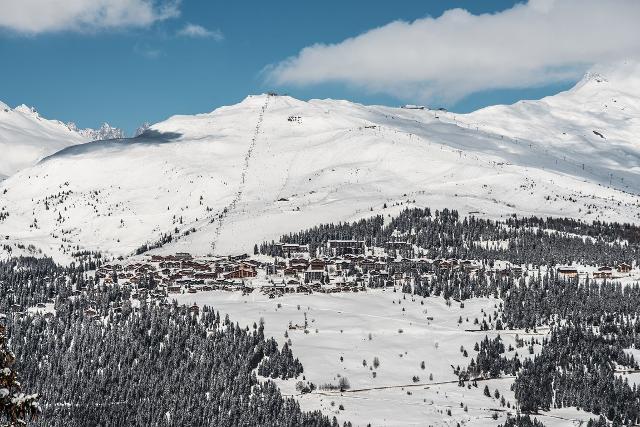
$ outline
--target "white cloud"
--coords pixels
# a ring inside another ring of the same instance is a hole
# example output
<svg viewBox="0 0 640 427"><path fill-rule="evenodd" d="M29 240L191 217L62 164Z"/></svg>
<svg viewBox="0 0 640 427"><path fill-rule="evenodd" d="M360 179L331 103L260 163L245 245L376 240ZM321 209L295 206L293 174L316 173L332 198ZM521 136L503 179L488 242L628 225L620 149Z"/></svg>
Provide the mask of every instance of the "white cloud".
<svg viewBox="0 0 640 427"><path fill-rule="evenodd" d="M28 34L35 34L47 32L68 31L91 32L109 29L133 27L145 27L162 20L179 16L179 0L6 0L2 0L0 10L0 27L19 33Z"/></svg>
<svg viewBox="0 0 640 427"><path fill-rule="evenodd" d="M177 33L179 36L197 38L211 38L217 41L221 41L225 38L220 30L209 30L199 25L189 23Z"/></svg>
<svg viewBox="0 0 640 427"><path fill-rule="evenodd" d="M640 0L530 0L499 13L475 15L461 9L451 9L438 18L429 17L412 22L396 21L333 45L318 44L304 48L298 55L266 68L267 79L274 84L306 85L335 82L410 99L454 101L472 93L490 89L531 87L574 79L595 63L615 60L640 54Z"/></svg>

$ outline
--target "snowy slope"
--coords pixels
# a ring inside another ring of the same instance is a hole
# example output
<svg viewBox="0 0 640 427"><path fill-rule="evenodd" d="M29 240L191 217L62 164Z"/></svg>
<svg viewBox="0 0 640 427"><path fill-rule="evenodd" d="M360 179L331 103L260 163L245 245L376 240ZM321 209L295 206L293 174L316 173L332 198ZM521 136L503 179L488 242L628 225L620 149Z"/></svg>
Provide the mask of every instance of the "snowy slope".
<svg viewBox="0 0 640 427"><path fill-rule="evenodd" d="M9 214L0 224L0 234L9 245L31 244L61 258L79 248L107 251L114 255L128 255L143 243L156 241L165 232L175 236L160 252L225 253L251 250L254 242L329 221L351 220L379 212L391 214L408 205L448 207L495 218L517 213L638 222L639 182L636 108L640 103L638 83L629 78L618 85L610 78L604 91L596 80L588 79L573 90L538 102L486 109L464 117L442 112L359 105L345 101L325 100L300 101L286 96L251 96L238 104L195 116L176 116L153 126L139 138L96 142L70 147L0 183L0 210ZM614 96L620 107L598 110ZM603 132L605 139L593 134L592 129Z"/></svg>
<svg viewBox="0 0 640 427"><path fill-rule="evenodd" d="M480 382L478 388L461 388L451 366L467 366L471 357L475 357L474 344L487 336L494 339L496 331L473 331L473 320L495 311L500 300L485 298L466 299L462 308L459 304L447 305L442 297L412 297L387 289L353 293L298 295L288 294L281 298L271 299L255 291L246 297L239 292L216 291L174 295L179 304L209 306L228 314L243 327L252 325L258 318L265 319L265 336L275 338L282 347L288 340L295 355L303 363L305 379L317 385L337 382L340 375L348 378L352 389L346 392L320 390L303 395L295 390L296 379L277 382L284 395L295 395L304 410L319 410L328 415L337 417L340 423L348 420L355 426L455 426L459 423L464 426L487 427L504 423L507 413L496 398L483 396L483 385L500 392L512 406L516 401L510 388L514 377L507 376ZM562 408L540 413L535 416L548 427L585 425L592 414L572 408ZM506 347L516 347L515 337L542 339L547 329L541 328L536 334L519 330L501 330L500 335ZM302 330L288 330L288 324L304 324L305 314L309 323L308 334ZM381 364L375 370L371 363L376 356ZM461 346L468 351L470 357L463 357ZM508 352L508 357L515 356L516 349ZM535 345L535 352L539 353L541 346ZM411 379L418 375L418 383ZM457 323L462 316L463 324ZM519 355L525 356L520 348ZM461 401L468 409L460 406ZM495 412L497 419L491 417Z"/></svg>
<svg viewBox="0 0 640 427"><path fill-rule="evenodd" d="M0 180L26 167L34 165L37 161L66 147L84 142L116 136L123 136L122 131L105 124L98 130L88 129L77 129L74 124L68 124L55 120L49 120L42 118L34 108L21 105L13 109L4 103L0 102L0 159Z"/></svg>
<svg viewBox="0 0 640 427"><path fill-rule="evenodd" d="M536 101L521 101L511 106L494 106L479 110L462 118L467 124L480 130L515 138L522 144L531 145L531 149L556 157L559 161L573 164L591 174L591 179L615 180L617 185L622 185L628 180L634 180L632 186L637 186L637 176L640 170L640 65L634 61L607 67L598 67L588 73L572 90Z"/></svg>

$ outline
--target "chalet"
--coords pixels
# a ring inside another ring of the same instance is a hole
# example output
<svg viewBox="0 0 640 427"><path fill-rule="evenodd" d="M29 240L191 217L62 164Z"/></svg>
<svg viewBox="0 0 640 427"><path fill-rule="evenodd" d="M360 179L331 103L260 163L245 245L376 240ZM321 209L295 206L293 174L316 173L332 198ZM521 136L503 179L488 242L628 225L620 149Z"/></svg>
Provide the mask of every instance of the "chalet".
<svg viewBox="0 0 640 427"><path fill-rule="evenodd" d="M243 264L256 268L261 268L263 264L255 260L247 259L248 260L243 260L242 263Z"/></svg>
<svg viewBox="0 0 640 427"><path fill-rule="evenodd" d="M199 315L199 306L197 304L193 304L189 309L189 312L194 315Z"/></svg>
<svg viewBox="0 0 640 427"><path fill-rule="evenodd" d="M166 260L159 263L160 268L165 269L176 269L181 267L181 261L176 261Z"/></svg>
<svg viewBox="0 0 640 427"><path fill-rule="evenodd" d="M367 271L376 268L376 262L374 259L370 258L365 258L360 264L360 265L362 269Z"/></svg>
<svg viewBox="0 0 640 427"><path fill-rule="evenodd" d="M628 273L630 272L632 268L629 264L622 262L623 263L619 263L616 268L618 272L623 273Z"/></svg>
<svg viewBox="0 0 640 427"><path fill-rule="evenodd" d="M245 263L241 263L233 270L227 273L223 274L224 279L239 279L255 277L257 274L255 267L253 267Z"/></svg>
<svg viewBox="0 0 640 427"><path fill-rule="evenodd" d="M305 282L309 283L312 282L318 282L322 281L324 274L324 270L310 270L312 269L305 271L304 274Z"/></svg>
<svg viewBox="0 0 640 427"><path fill-rule="evenodd" d="M329 253L333 256L339 256L347 254L364 254L365 248L365 242L358 240L328 240L327 246Z"/></svg>
<svg viewBox="0 0 640 427"><path fill-rule="evenodd" d="M191 254L184 252L180 252L175 254L175 258L179 260L191 260L192 258Z"/></svg>
<svg viewBox="0 0 640 427"><path fill-rule="evenodd" d="M572 267L557 267L556 271L558 275L567 278L573 278L578 276L578 271L576 268Z"/></svg>
<svg viewBox="0 0 640 427"><path fill-rule="evenodd" d="M296 258L298 259L291 259L289 262L289 268L294 269L299 272L303 272L307 269L309 265L309 261L305 259L301 258Z"/></svg>
<svg viewBox="0 0 640 427"><path fill-rule="evenodd" d="M598 268L597 274L598 272L600 276L602 278L611 278L613 274L613 268L608 266L605 266ZM595 274L594 272L594 277L596 277Z"/></svg>
<svg viewBox="0 0 640 427"><path fill-rule="evenodd" d="M237 266L237 264L232 262L225 261L218 266L220 269L219 273L227 273L235 270Z"/></svg>
<svg viewBox="0 0 640 427"><path fill-rule="evenodd" d="M209 265L203 263L191 261L183 261L181 267L190 269L194 271L206 272L210 271L210 269Z"/></svg>
<svg viewBox="0 0 640 427"><path fill-rule="evenodd" d="M214 283L220 287L224 288L225 287L229 287L235 285L235 284L232 280L228 280L222 279L223 280L218 280Z"/></svg>
<svg viewBox="0 0 640 427"><path fill-rule="evenodd" d="M298 256L309 253L309 245L304 245L292 243L284 243L281 248L283 255L288 257L293 256Z"/></svg>
<svg viewBox="0 0 640 427"><path fill-rule="evenodd" d="M284 268L283 274L286 276L295 276L298 272L299 271L294 268L286 268L285 270Z"/></svg>
<svg viewBox="0 0 640 427"><path fill-rule="evenodd" d="M218 275L217 273L213 272L199 272L194 274L194 279L198 280L212 280L217 279Z"/></svg>
<svg viewBox="0 0 640 427"><path fill-rule="evenodd" d="M351 264L350 261L346 260L339 260L334 263L336 271L347 271L349 268Z"/></svg>
<svg viewBox="0 0 640 427"><path fill-rule="evenodd" d="M181 286L179 285L170 285L167 289L168 292L171 293L180 293L181 291Z"/></svg>
<svg viewBox="0 0 640 427"><path fill-rule="evenodd" d="M312 259L309 264L309 268L313 270L324 270L325 266L325 261L321 259L318 258Z"/></svg>
<svg viewBox="0 0 640 427"><path fill-rule="evenodd" d="M278 268L276 264L267 264L265 267L265 272L268 276L269 275L277 274L278 270Z"/></svg>
<svg viewBox="0 0 640 427"><path fill-rule="evenodd" d="M409 242L403 241L390 241L386 242L387 249L402 250L407 250L411 249L411 245Z"/></svg>
<svg viewBox="0 0 640 427"><path fill-rule="evenodd" d="M319 263L311 263L308 269L304 273L304 281L308 283L311 282L320 282L324 276L324 262Z"/></svg>

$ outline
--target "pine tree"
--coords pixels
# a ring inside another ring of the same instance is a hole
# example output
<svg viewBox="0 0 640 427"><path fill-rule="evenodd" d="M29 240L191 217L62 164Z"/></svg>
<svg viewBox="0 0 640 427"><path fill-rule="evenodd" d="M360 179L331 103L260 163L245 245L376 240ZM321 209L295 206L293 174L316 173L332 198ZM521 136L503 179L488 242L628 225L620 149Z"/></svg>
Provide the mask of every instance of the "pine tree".
<svg viewBox="0 0 640 427"><path fill-rule="evenodd" d="M17 373L11 368L15 362L15 356L6 346L5 326L0 323L0 426L7 427L22 426L26 425L26 419L35 417L40 411L37 394L27 395L21 392L20 385L17 379ZM4 320L0 317L0 322Z"/></svg>

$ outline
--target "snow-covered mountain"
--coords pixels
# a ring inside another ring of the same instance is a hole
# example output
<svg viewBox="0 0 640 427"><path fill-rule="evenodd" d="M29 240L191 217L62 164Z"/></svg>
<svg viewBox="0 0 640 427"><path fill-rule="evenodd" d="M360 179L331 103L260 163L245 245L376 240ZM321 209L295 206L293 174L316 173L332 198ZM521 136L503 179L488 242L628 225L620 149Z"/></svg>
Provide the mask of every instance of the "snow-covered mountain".
<svg viewBox="0 0 640 427"><path fill-rule="evenodd" d="M81 135L85 137L89 141L94 141L114 139L120 139L125 138L125 134L122 129L110 126L107 122L103 123L100 128L96 129L87 128L83 129L78 129L75 123L71 122L66 124L70 129L77 132Z"/></svg>
<svg viewBox="0 0 640 427"><path fill-rule="evenodd" d="M0 234L8 245L31 244L50 254L62 256L78 249L109 251L112 255L128 255L146 242L154 242L164 234L172 234L172 242L157 251L188 251L194 253L224 253L250 250L256 241L276 238L283 233L324 222L351 220L377 213L391 214L406 206L450 207L488 217L532 214L569 216L590 220L639 221L640 146L635 139L639 132L640 87L629 67L596 78L591 74L573 89L553 97L508 106L487 108L467 116L438 111L361 105L345 101L313 100L306 102L285 96L253 95L238 104L195 116L176 116L150 127L140 137L73 145L0 183Z"/></svg>
<svg viewBox="0 0 640 427"><path fill-rule="evenodd" d="M49 120L41 117L34 108L22 105L13 109L0 101L0 153L0 180L7 177L24 168L33 165L43 158L69 146L94 140L116 138L121 138L125 135L120 129L114 128L105 123L99 130L87 129L78 129L73 123L67 124L57 120Z"/></svg>
<svg viewBox="0 0 640 427"><path fill-rule="evenodd" d="M488 107L475 112L462 119L472 127L477 127L480 131L493 133L516 139L521 143L531 145L531 150L584 168L588 178L607 182L606 174L614 174L608 178L616 181L617 186L631 180L636 180L639 172L640 152L640 64L636 62L627 62L605 67L597 67L589 73L571 90L535 101L521 101L513 105Z"/></svg>

